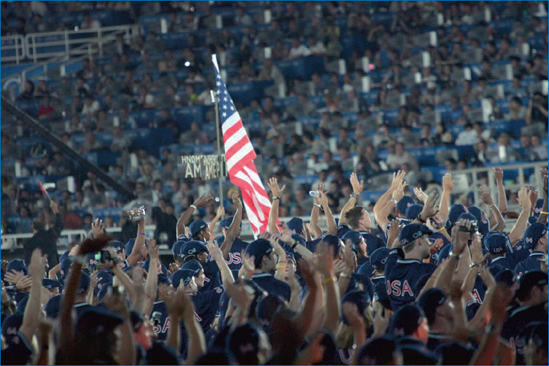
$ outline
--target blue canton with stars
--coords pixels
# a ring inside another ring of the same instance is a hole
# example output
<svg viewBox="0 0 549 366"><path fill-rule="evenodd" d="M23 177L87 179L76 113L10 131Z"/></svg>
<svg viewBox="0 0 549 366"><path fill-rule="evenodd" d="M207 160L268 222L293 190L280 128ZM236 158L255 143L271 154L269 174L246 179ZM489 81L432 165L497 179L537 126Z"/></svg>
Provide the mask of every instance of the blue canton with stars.
<svg viewBox="0 0 549 366"><path fill-rule="evenodd" d="M219 97L220 109L222 119L221 121L223 125L229 117L234 114L236 110L233 102L227 90L225 83L224 83L218 70L216 68L216 81L217 89L216 93Z"/></svg>

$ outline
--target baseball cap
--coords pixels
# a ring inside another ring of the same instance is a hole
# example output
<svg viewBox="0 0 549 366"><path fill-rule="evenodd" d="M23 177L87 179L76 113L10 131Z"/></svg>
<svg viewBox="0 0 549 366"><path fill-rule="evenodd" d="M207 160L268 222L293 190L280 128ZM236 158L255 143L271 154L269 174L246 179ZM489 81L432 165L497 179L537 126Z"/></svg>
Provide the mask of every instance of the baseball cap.
<svg viewBox="0 0 549 366"><path fill-rule="evenodd" d="M391 323L391 328L392 332L395 337L400 337L409 336L413 334L417 329L420 325L423 318L425 318L425 315L422 309L418 306L414 304L409 304L400 308L393 316Z"/></svg>
<svg viewBox="0 0 549 366"><path fill-rule="evenodd" d="M414 204L414 201L412 197L408 196L404 196L401 200L399 200L396 206L400 213L405 214L408 207L409 207Z"/></svg>
<svg viewBox="0 0 549 366"><path fill-rule="evenodd" d="M331 247L332 247L334 258L337 258L341 244L340 240L337 236L333 235L327 235L320 241L326 243Z"/></svg>
<svg viewBox="0 0 549 366"><path fill-rule="evenodd" d="M162 274L158 274L158 285L163 284L170 285L171 283L171 282L167 275L160 273Z"/></svg>
<svg viewBox="0 0 549 366"><path fill-rule="evenodd" d="M451 228L454 226L457 221L459 216L463 213L464 213L468 212L464 205L460 204L454 204L450 209L446 223L446 228L450 233Z"/></svg>
<svg viewBox="0 0 549 366"><path fill-rule="evenodd" d="M29 294L27 292L24 297L17 302L17 311L22 313L24 314L29 298Z"/></svg>
<svg viewBox="0 0 549 366"><path fill-rule="evenodd" d="M194 256L195 257L199 254L203 252L207 252L207 248L205 244L203 242L195 240L191 240L182 245L180 249L180 256L185 259L190 256Z"/></svg>
<svg viewBox="0 0 549 366"><path fill-rule="evenodd" d="M371 258L370 261L367 261L358 268L357 273L361 275L365 276L369 278L370 277L374 274L374 269L371 264Z"/></svg>
<svg viewBox="0 0 549 366"><path fill-rule="evenodd" d="M496 254L505 252L507 250L508 246L507 242L509 241L508 237L502 233L498 232L490 232L484 239L484 245L486 249L492 254Z"/></svg>
<svg viewBox="0 0 549 366"><path fill-rule="evenodd" d="M284 299L278 296L274 295L269 295L259 301L256 310L257 318L259 321L266 320L271 323L276 313L282 308L284 308Z"/></svg>
<svg viewBox="0 0 549 366"><path fill-rule="evenodd" d="M23 323L23 313L17 312L6 318L2 324L1 332L7 344L10 344L15 341L15 337L16 337L19 330Z"/></svg>
<svg viewBox="0 0 549 366"><path fill-rule="evenodd" d="M406 217L410 220L415 220L419 215L423 209L423 205L417 204L411 204L406 210Z"/></svg>
<svg viewBox="0 0 549 366"><path fill-rule="evenodd" d="M23 272L25 274L23 275L28 275L28 269L26 264L24 260L22 259L12 259L8 264L6 269L6 273L13 271L19 272Z"/></svg>
<svg viewBox="0 0 549 366"><path fill-rule="evenodd" d="M534 207L534 217L538 218L542 210L543 206L544 199L542 198L538 198Z"/></svg>
<svg viewBox="0 0 549 366"><path fill-rule="evenodd" d="M548 284L548 274L544 272L536 270L528 272L521 276L519 283L519 288L516 290L515 295L517 299L522 301L527 299L530 295L530 291L536 286L543 286Z"/></svg>
<svg viewBox="0 0 549 366"><path fill-rule="evenodd" d="M370 256L374 251L378 249L386 246L385 242L380 238L374 235L370 234L368 235L363 235L364 238L366 243L366 247L367 255Z"/></svg>
<svg viewBox="0 0 549 366"><path fill-rule="evenodd" d="M441 365L468 365L470 361L474 354L475 350L471 347L463 343L459 342L446 342L441 344L435 349L435 353L441 358Z"/></svg>
<svg viewBox="0 0 549 366"><path fill-rule="evenodd" d="M457 221L456 219L456 223L461 220L468 220L473 222L477 222L477 218L472 214L468 212L466 212L459 215Z"/></svg>
<svg viewBox="0 0 549 366"><path fill-rule="evenodd" d="M547 232L547 227L545 224L536 222L530 226L526 229L523 235L523 239L525 244L525 249L533 249L537 243L539 239L543 237Z"/></svg>
<svg viewBox="0 0 549 366"><path fill-rule="evenodd" d="M483 212L479 207L472 205L467 208L469 213L470 213L474 216L477 221L481 221L482 219L485 215L483 215Z"/></svg>
<svg viewBox="0 0 549 366"><path fill-rule="evenodd" d="M195 259L194 259L185 263L181 268L182 269L188 269L193 271L195 277L196 276L197 276L203 268L203 267L199 261Z"/></svg>
<svg viewBox="0 0 549 366"><path fill-rule="evenodd" d="M357 364L362 365L385 365L394 364L394 354L398 351L397 344L394 339L385 335L385 336L373 339L368 342L358 350L357 360Z"/></svg>
<svg viewBox="0 0 549 366"><path fill-rule="evenodd" d="M174 288L178 288L182 280L184 286L188 285L191 281L194 276L194 271L190 269L179 269L179 270L175 272L172 276L171 281L173 285Z"/></svg>
<svg viewBox="0 0 549 366"><path fill-rule="evenodd" d="M62 288L62 287L61 283L57 280L56 279L52 279L44 278L42 281L42 287L49 290L57 287L58 288Z"/></svg>
<svg viewBox="0 0 549 366"><path fill-rule="evenodd" d="M347 240L351 241L353 249L353 251L358 252L358 246L363 237L358 231L350 230L340 239L343 240L346 244Z"/></svg>
<svg viewBox="0 0 549 366"><path fill-rule="evenodd" d="M189 229L191 236L193 238L203 230L207 228L208 227L207 223L204 220L198 219L194 221L189 225Z"/></svg>
<svg viewBox="0 0 549 366"><path fill-rule="evenodd" d="M359 314L363 314L365 310L368 306L370 302L370 298L366 292L361 290L354 290L346 293L341 300L341 307L345 303L349 302L355 304L357 307ZM349 321L342 312L342 320L344 324L349 325Z"/></svg>
<svg viewBox="0 0 549 366"><path fill-rule="evenodd" d="M516 273L512 270L507 268L502 268L502 270L498 271L494 276L496 283L500 283L505 285L510 288L516 283L517 279L518 278Z"/></svg>
<svg viewBox="0 0 549 366"><path fill-rule="evenodd" d="M265 239L258 239L250 243L249 243L245 250L246 254L254 257L256 266L261 263L262 257L268 255L273 251L273 247L269 241Z"/></svg>
<svg viewBox="0 0 549 366"><path fill-rule="evenodd" d="M90 286L91 281L90 276L83 272L82 271L80 278L78 290L77 294L83 294L87 292Z"/></svg>
<svg viewBox="0 0 549 366"><path fill-rule="evenodd" d="M221 228L225 229L229 229L229 228L233 221L234 217L235 216L230 216L222 220L219 224ZM242 227L242 221L240 224L240 227Z"/></svg>
<svg viewBox="0 0 549 366"><path fill-rule="evenodd" d="M57 318L58 315L60 310L60 306L62 298L61 294L54 296L49 299L44 309L46 313L46 316L50 318Z"/></svg>
<svg viewBox="0 0 549 366"><path fill-rule="evenodd" d="M402 246L408 245L425 234L429 235L433 233L427 226L419 224L411 224L404 227L399 234L399 240Z"/></svg>
<svg viewBox="0 0 549 366"><path fill-rule="evenodd" d="M447 298L443 291L439 288L431 288L423 293L419 299L418 302L419 307L422 309L427 319L429 324L433 324L436 318L436 312L437 308L443 305Z"/></svg>
<svg viewBox="0 0 549 366"><path fill-rule="evenodd" d="M297 241L300 244L304 246L306 246L307 242L305 238L302 236L298 234L292 234L291 236L293 240Z"/></svg>
<svg viewBox="0 0 549 366"><path fill-rule="evenodd" d="M374 251L370 256L370 262L373 269L380 269L380 268L385 266L390 250L390 248L384 247L383 248L379 248Z"/></svg>
<svg viewBox="0 0 549 366"><path fill-rule="evenodd" d="M151 260L150 262L150 258L149 258L143 262L141 266L141 268L145 269L148 273ZM166 274L168 273L167 269L164 264L160 263L160 265L162 273Z"/></svg>
<svg viewBox="0 0 549 366"><path fill-rule="evenodd" d="M180 252L181 248L187 241L182 240L178 240L172 247L172 253L174 256L181 257L181 253Z"/></svg>
<svg viewBox="0 0 549 366"><path fill-rule="evenodd" d="M257 354L259 349L259 343L260 335L256 326L249 322L235 328L229 335L227 341L227 347L229 352L240 365L249 365L258 364Z"/></svg>
<svg viewBox="0 0 549 366"><path fill-rule="evenodd" d="M122 242L114 240L115 241L111 241L108 245L108 247L110 247L114 248L117 254L118 254L122 253L125 249L125 245Z"/></svg>
<svg viewBox="0 0 549 366"><path fill-rule="evenodd" d="M81 333L91 336L99 336L107 333L113 330L118 326L124 323L125 319L105 307L92 306L85 309L81 314L76 323L76 328L80 334Z"/></svg>
<svg viewBox="0 0 549 366"><path fill-rule="evenodd" d="M297 234L301 234L303 230L303 220L299 218L295 217L294 217L287 222L286 225L290 231Z"/></svg>

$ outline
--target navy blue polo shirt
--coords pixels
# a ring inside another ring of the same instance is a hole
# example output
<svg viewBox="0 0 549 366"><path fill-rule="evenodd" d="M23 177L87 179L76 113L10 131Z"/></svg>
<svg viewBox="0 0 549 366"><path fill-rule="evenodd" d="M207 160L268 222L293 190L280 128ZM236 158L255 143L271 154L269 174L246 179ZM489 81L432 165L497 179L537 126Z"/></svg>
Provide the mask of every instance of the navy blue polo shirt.
<svg viewBox="0 0 549 366"><path fill-rule="evenodd" d="M221 281L219 269L217 265L214 260L209 260L203 265L204 273L205 278L203 287L199 289L199 292L205 292L213 290L216 288L221 286Z"/></svg>
<svg viewBox="0 0 549 366"><path fill-rule="evenodd" d="M1 355L2 363L4 364L21 365L25 365L32 361L33 348L32 346L22 333L18 332L17 333L13 340L8 344L7 348L1 351Z"/></svg>
<svg viewBox="0 0 549 366"><path fill-rule="evenodd" d="M398 247L390 251L387 262L385 273L387 288L387 293L389 297L393 311L397 311L401 307L415 301L417 294L414 293L414 289L418 280L425 275L431 275L436 269L435 265L428 263L424 263L416 259L404 259L402 250Z"/></svg>
<svg viewBox="0 0 549 366"><path fill-rule="evenodd" d="M246 248L249 243L243 241L239 238L236 238L233 243L229 252L228 258L225 258L226 262L229 267L229 269L239 271L242 265L241 252L246 249ZM225 240L224 236L220 236L215 239L220 246Z"/></svg>
<svg viewBox="0 0 549 366"><path fill-rule="evenodd" d="M514 269L518 276L530 271L541 270L541 265L539 261L541 259L545 259L545 254L540 251L536 251L531 253L528 257L516 265L515 269Z"/></svg>
<svg viewBox="0 0 549 366"><path fill-rule="evenodd" d="M512 311L502 326L501 337L509 341L512 340L516 342L522 330L529 324L533 322L547 322L547 310L546 312L547 301L538 305L530 306L520 307Z"/></svg>
<svg viewBox="0 0 549 366"><path fill-rule="evenodd" d="M204 292L199 292L193 297L193 301L195 309L195 317L200 324L205 334L209 330L218 312L221 297L224 291L224 287L218 287L215 289L210 291Z"/></svg>
<svg viewBox="0 0 549 366"><path fill-rule="evenodd" d="M291 289L289 285L285 282L279 280L269 273L260 273L252 276L252 280L271 295L280 296L285 300L289 302L291 297Z"/></svg>
<svg viewBox="0 0 549 366"><path fill-rule="evenodd" d="M493 258L488 266L488 268L492 268L493 266L498 265L506 269L514 270L516 264L512 257L511 257L507 255L506 256L498 257L494 259Z"/></svg>
<svg viewBox="0 0 549 366"><path fill-rule="evenodd" d="M163 341L167 338L167 334L170 326L170 319L167 308L163 301L158 301L153 304L153 307L150 318L153 325L153 330L156 335L159 341ZM158 321L156 324L156 319Z"/></svg>

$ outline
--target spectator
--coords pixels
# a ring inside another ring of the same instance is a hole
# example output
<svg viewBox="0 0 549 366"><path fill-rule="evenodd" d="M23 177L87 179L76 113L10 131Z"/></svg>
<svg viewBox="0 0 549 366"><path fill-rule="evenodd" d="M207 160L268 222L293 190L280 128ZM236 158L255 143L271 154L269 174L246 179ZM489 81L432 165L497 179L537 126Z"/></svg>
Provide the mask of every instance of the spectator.
<svg viewBox="0 0 549 366"><path fill-rule="evenodd" d="M86 30L96 30L100 28L101 28L101 23L97 20L92 18L89 12L85 12L87 13L84 13L84 19L81 25L81 29Z"/></svg>
<svg viewBox="0 0 549 366"><path fill-rule="evenodd" d="M401 164L407 163L410 167L412 171L418 171L418 164L416 158L412 156L409 152L406 151L403 143L398 142L394 147L394 153L389 154L386 161L387 165L392 169L400 169Z"/></svg>
<svg viewBox="0 0 549 366"><path fill-rule="evenodd" d="M308 47L300 43L299 39L297 38L293 38L292 41L292 46L289 52L289 59L293 59L299 58L306 57L312 54Z"/></svg>

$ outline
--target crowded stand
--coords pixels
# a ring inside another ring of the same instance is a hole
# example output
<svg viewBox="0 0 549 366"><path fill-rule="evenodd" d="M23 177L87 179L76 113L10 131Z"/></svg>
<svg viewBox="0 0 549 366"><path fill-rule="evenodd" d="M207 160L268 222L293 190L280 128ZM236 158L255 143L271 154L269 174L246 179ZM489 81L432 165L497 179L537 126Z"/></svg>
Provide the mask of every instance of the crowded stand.
<svg viewBox="0 0 549 366"><path fill-rule="evenodd" d="M2 361L11 364L547 364L548 244L548 125L547 2L49 2L2 2L2 217ZM254 195L255 209L233 175L227 134L227 109L236 110L253 152L257 180L269 189ZM189 178L182 157L217 154L225 146L229 176L220 180L194 174ZM56 40L87 42L83 34L97 34L84 55ZM261 231L255 224L259 203L269 207ZM214 104L214 91L230 97ZM21 58L16 44L29 41ZM89 170L82 157L101 170ZM63 58L41 58L67 51ZM109 184L99 172L107 174L117 185Z"/></svg>

